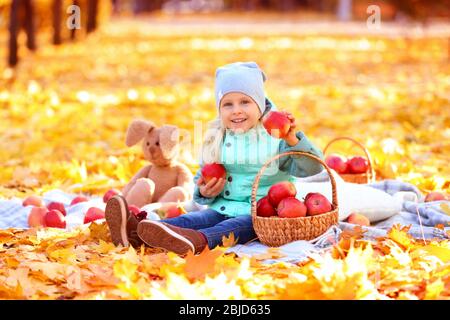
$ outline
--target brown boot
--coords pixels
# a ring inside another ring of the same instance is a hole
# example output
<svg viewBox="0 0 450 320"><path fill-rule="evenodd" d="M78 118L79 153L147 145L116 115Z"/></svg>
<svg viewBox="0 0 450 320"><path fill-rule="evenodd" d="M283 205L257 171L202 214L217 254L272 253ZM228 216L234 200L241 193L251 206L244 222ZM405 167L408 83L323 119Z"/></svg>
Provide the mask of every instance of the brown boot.
<svg viewBox="0 0 450 320"><path fill-rule="evenodd" d="M117 246L120 245L128 247L130 243L133 247L138 247L143 243L137 234L136 230L139 222L146 217L142 215L136 217L128 208L125 198L119 195L115 195L107 202L105 210L105 218L108 225L113 243Z"/></svg>
<svg viewBox="0 0 450 320"><path fill-rule="evenodd" d="M142 240L149 246L165 249L165 250L174 252L181 255L186 254L190 251L196 253L200 253L207 245L206 239L201 232L191 229L178 227L162 222L150 220L143 220L138 224L137 233Z"/></svg>

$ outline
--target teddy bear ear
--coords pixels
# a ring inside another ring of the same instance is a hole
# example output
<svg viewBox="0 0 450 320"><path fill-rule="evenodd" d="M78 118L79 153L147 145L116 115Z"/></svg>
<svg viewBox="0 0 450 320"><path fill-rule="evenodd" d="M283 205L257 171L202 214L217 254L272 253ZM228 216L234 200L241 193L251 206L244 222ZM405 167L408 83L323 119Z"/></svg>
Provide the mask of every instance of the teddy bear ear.
<svg viewBox="0 0 450 320"><path fill-rule="evenodd" d="M126 144L129 148L130 147L134 145L144 138L145 135L155 127L153 123L149 121L140 119L136 119L131 122L127 130L126 137Z"/></svg>
<svg viewBox="0 0 450 320"><path fill-rule="evenodd" d="M163 156L167 159L171 159L175 157L178 151L180 136L178 127L171 125L165 125L160 128L160 141L159 139L160 146Z"/></svg>

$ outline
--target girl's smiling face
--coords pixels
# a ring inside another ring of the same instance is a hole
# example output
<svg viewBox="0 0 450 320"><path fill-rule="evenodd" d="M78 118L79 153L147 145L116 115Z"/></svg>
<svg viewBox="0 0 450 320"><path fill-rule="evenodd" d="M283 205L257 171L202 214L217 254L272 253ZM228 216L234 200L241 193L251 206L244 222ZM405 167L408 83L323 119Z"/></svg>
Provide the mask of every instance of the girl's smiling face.
<svg viewBox="0 0 450 320"><path fill-rule="evenodd" d="M245 94L237 92L230 92L223 97L220 103L220 116L223 123L226 128L231 130L234 132L238 132L243 133L256 126L261 115L260 109L254 100Z"/></svg>

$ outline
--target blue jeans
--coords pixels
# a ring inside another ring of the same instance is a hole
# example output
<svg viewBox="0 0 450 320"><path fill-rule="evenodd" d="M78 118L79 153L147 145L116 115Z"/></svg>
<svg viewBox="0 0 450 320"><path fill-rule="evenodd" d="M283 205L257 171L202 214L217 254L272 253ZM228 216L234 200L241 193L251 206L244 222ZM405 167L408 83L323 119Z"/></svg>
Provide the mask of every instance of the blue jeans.
<svg viewBox="0 0 450 320"><path fill-rule="evenodd" d="M189 212L180 216L161 220L162 222L179 227L193 229L198 231L205 235L210 249L214 248L218 245L222 245L222 237L224 236L228 237L230 233L234 233L234 238L237 239L237 243L242 244L254 239L257 238L252 225L252 219L250 215L234 217L228 217L217 212L217 211L210 209Z"/></svg>

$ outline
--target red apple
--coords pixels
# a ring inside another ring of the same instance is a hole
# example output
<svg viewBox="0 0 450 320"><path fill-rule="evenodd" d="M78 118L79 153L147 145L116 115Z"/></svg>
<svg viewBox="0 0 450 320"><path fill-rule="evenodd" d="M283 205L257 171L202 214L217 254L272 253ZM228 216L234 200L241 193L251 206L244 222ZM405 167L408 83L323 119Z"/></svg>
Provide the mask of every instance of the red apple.
<svg viewBox="0 0 450 320"><path fill-rule="evenodd" d="M29 227L38 227L45 226L45 216L48 211L47 208L43 207L33 207L30 212L28 218L28 223Z"/></svg>
<svg viewBox="0 0 450 320"><path fill-rule="evenodd" d="M24 199L22 205L25 206L32 205L30 206L41 207L45 207L45 206L41 198L41 197L35 195L31 195Z"/></svg>
<svg viewBox="0 0 450 320"><path fill-rule="evenodd" d="M70 206L77 204L78 203L85 202L89 201L87 200L89 199L83 196L78 196L76 197L71 201Z"/></svg>
<svg viewBox="0 0 450 320"><path fill-rule="evenodd" d="M279 217L288 218L290 218L305 217L307 213L307 208L304 203L294 197L289 197L284 199L282 199L277 208L277 213Z"/></svg>
<svg viewBox="0 0 450 320"><path fill-rule="evenodd" d="M358 174L367 172L368 168L368 160L360 156L355 156L353 157L352 157L347 161L348 167L349 172L352 173Z"/></svg>
<svg viewBox="0 0 450 320"><path fill-rule="evenodd" d="M347 159L344 157L337 154L331 154L326 157L325 161L328 166L332 169L334 169L337 173L341 174L342 173L347 173L348 168Z"/></svg>
<svg viewBox="0 0 450 320"><path fill-rule="evenodd" d="M166 218L172 218L180 216L181 214L185 214L186 212L184 208L180 205L173 205L175 206L170 206L170 207L166 209Z"/></svg>
<svg viewBox="0 0 450 320"><path fill-rule="evenodd" d="M270 202L274 208L277 208L281 200L288 197L295 197L295 196L297 192L295 187L291 182L287 181L283 181L275 184L271 186L268 192L268 198Z"/></svg>
<svg viewBox="0 0 450 320"><path fill-rule="evenodd" d="M264 197L257 201L257 215L260 216L265 217L276 216L277 214L276 210L271 204L267 196Z"/></svg>
<svg viewBox="0 0 450 320"><path fill-rule="evenodd" d="M348 223L357 224L363 226L370 226L370 222L368 218L360 214L356 213L351 213L348 218L347 221Z"/></svg>
<svg viewBox="0 0 450 320"><path fill-rule="evenodd" d="M136 217L140 212L141 211L140 208L135 205L128 205L128 207L129 211L131 211Z"/></svg>
<svg viewBox="0 0 450 320"><path fill-rule="evenodd" d="M307 214L311 216L317 215L328 212L332 210L332 206L331 204L325 196L319 193L308 193L305 198L305 199L304 203L307 208Z"/></svg>
<svg viewBox="0 0 450 320"><path fill-rule="evenodd" d="M99 219L103 219L105 218L105 214L104 211L96 207L92 207L88 209L85 215L83 223L85 224Z"/></svg>
<svg viewBox="0 0 450 320"><path fill-rule="evenodd" d="M51 210L46 213L44 220L45 220L45 227L62 228L66 228L66 221L65 217L60 211L56 210Z"/></svg>
<svg viewBox="0 0 450 320"><path fill-rule="evenodd" d="M211 163L203 166L201 170L201 174L206 184L207 183L213 178L217 178L218 179L227 177L226 176L226 171L225 167L221 164L215 163Z"/></svg>
<svg viewBox="0 0 450 320"><path fill-rule="evenodd" d="M436 201L447 200L446 196L442 193L434 191L427 194L424 201L427 202Z"/></svg>
<svg viewBox="0 0 450 320"><path fill-rule="evenodd" d="M103 198L103 202L106 203L107 203L110 198L118 194L121 194L119 193L121 192L116 189L111 189L109 190L104 194Z"/></svg>
<svg viewBox="0 0 450 320"><path fill-rule="evenodd" d="M266 115L265 115L262 121L264 127L270 135L276 138L280 138L281 139L285 137L289 131L291 123L287 116L281 112L275 111L271 111Z"/></svg>
<svg viewBox="0 0 450 320"><path fill-rule="evenodd" d="M47 207L49 211L53 210L57 210L63 214L65 217L66 215L66 211L64 206L65 205L59 202L51 202L51 203L47 205Z"/></svg>

